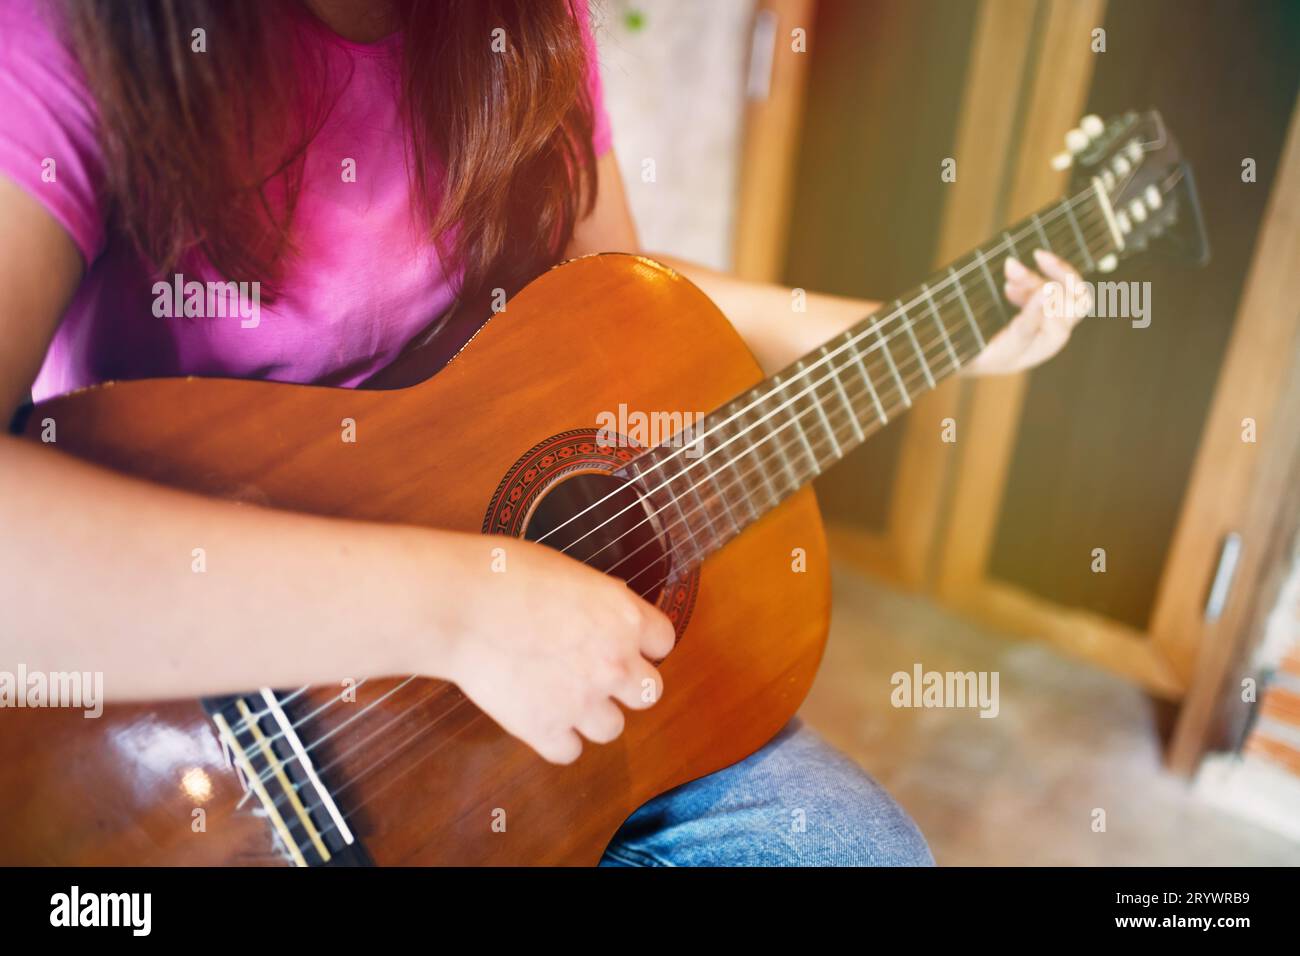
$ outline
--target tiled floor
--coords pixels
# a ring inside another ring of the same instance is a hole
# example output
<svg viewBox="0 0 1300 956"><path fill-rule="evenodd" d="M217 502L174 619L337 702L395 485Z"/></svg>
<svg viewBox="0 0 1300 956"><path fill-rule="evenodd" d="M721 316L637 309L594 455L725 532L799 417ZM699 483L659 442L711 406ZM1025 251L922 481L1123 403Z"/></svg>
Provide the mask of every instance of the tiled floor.
<svg viewBox="0 0 1300 956"><path fill-rule="evenodd" d="M1266 864L1300 865L1300 845L1259 826L1213 808L1195 796L1187 782L1161 769L1152 705L1143 694L1121 680L1036 644L1008 640L946 613L927 600L896 593L871 580L842 569L836 574L834 618L825 660L802 714L806 721L868 769L918 821L941 865L1167 865ZM919 663L928 671L998 671L1000 712L995 718L980 718L976 710L895 708L891 704L891 675ZM1105 812L1105 832L1093 832L1097 809Z"/></svg>

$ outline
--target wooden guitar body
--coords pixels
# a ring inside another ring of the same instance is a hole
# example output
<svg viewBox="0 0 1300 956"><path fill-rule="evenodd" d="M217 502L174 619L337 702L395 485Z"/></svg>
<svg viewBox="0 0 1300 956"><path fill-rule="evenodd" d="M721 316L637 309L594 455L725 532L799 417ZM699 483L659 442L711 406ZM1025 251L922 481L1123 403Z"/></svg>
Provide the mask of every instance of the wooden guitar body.
<svg viewBox="0 0 1300 956"><path fill-rule="evenodd" d="M393 390L350 390L220 379L167 379L109 384L44 403L27 418L26 434L39 437L45 419L56 421L58 449L161 483L277 508L480 532L513 490L507 478L530 450L544 445L547 461L532 468L537 481L562 482L568 457L585 460L599 415L621 408L709 412L760 381L763 375L732 327L700 291L663 265L632 255L601 255L571 261L539 277L495 315L441 371L421 384ZM653 709L629 714L625 734L611 745L591 745L571 767L553 767L503 732L450 685L425 680L366 682L351 703L337 704L303 725L304 740L356 836L377 864L594 864L621 822L648 798L744 758L770 739L794 714L814 678L829 620L829 581L822 528L812 491L804 488L702 564L695 588L678 609L685 621L676 649L662 664L666 695ZM244 792L220 745L214 725L198 702L108 706L98 720L74 710L0 709L0 864L280 864L268 820L236 806ZM338 697L339 687L316 688L293 703L296 715L307 715ZM355 421L356 442L340 440L343 419ZM807 557L804 574L791 567L796 548ZM357 642L371 638L359 623Z"/></svg>

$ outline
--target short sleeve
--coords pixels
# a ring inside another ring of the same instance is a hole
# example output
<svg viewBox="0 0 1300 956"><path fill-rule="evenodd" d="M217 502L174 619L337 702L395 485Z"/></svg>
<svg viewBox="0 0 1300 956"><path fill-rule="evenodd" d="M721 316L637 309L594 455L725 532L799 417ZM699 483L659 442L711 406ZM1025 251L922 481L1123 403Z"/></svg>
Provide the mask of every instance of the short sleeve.
<svg viewBox="0 0 1300 956"><path fill-rule="evenodd" d="M593 148L596 156L600 157L612 148L612 128L604 100L603 85L599 68L599 53L595 40L590 17L585 0L575 0L576 12L582 31L583 39L586 50L588 68L587 81L589 96L593 110Z"/></svg>
<svg viewBox="0 0 1300 956"><path fill-rule="evenodd" d="M96 109L82 70L50 18L59 6L30 0L0 0L0 171L40 202L71 236L89 266L99 255L105 243L105 219L102 197L103 163L96 133Z"/></svg>

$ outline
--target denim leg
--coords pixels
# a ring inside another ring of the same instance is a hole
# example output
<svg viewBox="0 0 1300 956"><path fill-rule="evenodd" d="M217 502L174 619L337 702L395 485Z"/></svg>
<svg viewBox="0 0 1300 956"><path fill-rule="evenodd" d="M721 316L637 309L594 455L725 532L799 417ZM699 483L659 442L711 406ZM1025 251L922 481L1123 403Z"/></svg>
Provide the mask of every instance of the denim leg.
<svg viewBox="0 0 1300 956"><path fill-rule="evenodd" d="M860 768L795 719L765 747L739 763L654 798L631 815L610 843L600 864L606 866L900 866L933 865L933 857L915 824L887 793Z"/></svg>

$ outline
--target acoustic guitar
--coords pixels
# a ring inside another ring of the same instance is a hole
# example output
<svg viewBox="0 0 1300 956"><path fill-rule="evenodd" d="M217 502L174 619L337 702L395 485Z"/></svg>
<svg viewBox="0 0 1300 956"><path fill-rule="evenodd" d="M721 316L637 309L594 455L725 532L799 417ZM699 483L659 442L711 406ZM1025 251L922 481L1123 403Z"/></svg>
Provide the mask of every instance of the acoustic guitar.
<svg viewBox="0 0 1300 956"><path fill-rule="evenodd" d="M766 379L729 322L703 294L673 270L640 255L602 254L565 262L536 278L487 321L450 322L367 389L351 390L239 380L183 378L121 382L89 388L21 410L14 428L34 441L53 433L53 448L148 480L262 506L532 539L615 576L665 611L675 625L678 643L661 665L668 693L653 709L629 714L624 735L563 767L549 764L500 729L453 685L412 676L320 687L260 690L206 701L108 705L97 720L71 709L0 709L0 864L594 864L623 820L652 796L740 760L772 738L795 713L815 676L828 630L830 594L826 545L810 482L949 375L959 373L1015 311L1001 297L1000 262L1044 247L1097 274L1157 238L1197 259L1207 252L1190 171L1157 113L1130 113L1105 123L1091 116L1071 136L1075 174L1067 197L1032 214L783 371ZM351 419L356 441L342 441L344 419ZM663 427L646 447L644 423Z"/></svg>

